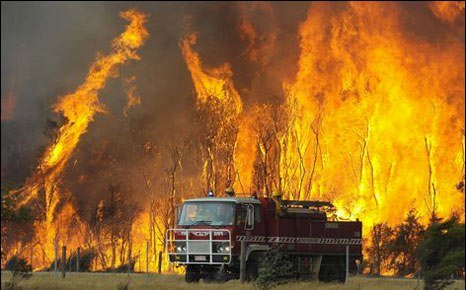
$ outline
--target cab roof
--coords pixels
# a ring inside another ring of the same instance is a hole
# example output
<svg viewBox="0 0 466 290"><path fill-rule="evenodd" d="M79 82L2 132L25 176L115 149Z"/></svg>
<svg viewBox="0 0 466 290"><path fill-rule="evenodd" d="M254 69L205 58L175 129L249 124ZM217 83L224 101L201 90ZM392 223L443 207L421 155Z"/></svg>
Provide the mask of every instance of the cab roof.
<svg viewBox="0 0 466 290"><path fill-rule="evenodd" d="M242 203L256 204L260 204L259 200L254 198L238 197L206 197L202 198L198 198L188 199L184 201L187 202L216 202L234 202L239 204Z"/></svg>

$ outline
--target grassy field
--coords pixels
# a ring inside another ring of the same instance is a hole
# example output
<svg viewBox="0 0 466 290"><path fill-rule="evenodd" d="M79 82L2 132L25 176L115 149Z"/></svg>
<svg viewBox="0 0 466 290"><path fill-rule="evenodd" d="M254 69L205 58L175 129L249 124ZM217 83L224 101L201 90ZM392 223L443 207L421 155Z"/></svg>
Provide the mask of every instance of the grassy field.
<svg viewBox="0 0 466 290"><path fill-rule="evenodd" d="M212 289L233 290L242 290L255 289L252 284L243 284L238 281L230 281L224 284L206 283L201 282L197 284L185 284L183 276L175 275L150 275L147 285L145 283L145 274L132 274L94 273L68 273L65 279L58 277L55 282L53 273L34 273L31 279L24 281L20 284L23 290L62 289L70 290L74 289L78 290L85 289L113 290L125 289L121 286L129 282L128 289L181 289L191 290L195 288L206 290ZM415 289L422 289L422 281L418 282L417 280L409 279L381 278L352 277L348 285L313 282L297 282L291 283L274 288L278 290L293 289L299 290L310 289L334 290L343 289L372 289L376 290ZM1 277L2 285L2 289L6 289L3 284L11 278L11 274L6 272L2 272ZM456 281L451 289L465 289L465 285L464 281Z"/></svg>

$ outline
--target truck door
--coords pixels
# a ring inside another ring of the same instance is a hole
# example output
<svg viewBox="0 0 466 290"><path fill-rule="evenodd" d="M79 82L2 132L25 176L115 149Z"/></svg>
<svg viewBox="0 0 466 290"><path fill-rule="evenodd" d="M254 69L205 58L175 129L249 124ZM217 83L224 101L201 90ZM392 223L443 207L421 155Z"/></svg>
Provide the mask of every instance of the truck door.
<svg viewBox="0 0 466 290"><path fill-rule="evenodd" d="M245 235L259 235L263 234L263 224L261 221L261 216L260 205L246 204L240 204L237 208L237 215L236 224L238 231Z"/></svg>

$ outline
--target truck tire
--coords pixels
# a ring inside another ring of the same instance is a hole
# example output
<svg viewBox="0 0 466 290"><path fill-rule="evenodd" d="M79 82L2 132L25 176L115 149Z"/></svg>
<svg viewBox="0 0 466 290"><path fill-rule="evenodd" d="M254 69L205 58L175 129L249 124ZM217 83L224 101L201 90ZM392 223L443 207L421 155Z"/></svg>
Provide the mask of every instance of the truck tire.
<svg viewBox="0 0 466 290"><path fill-rule="evenodd" d="M319 274L319 280L323 282L337 282L344 283L346 278L345 267L345 260L340 257L324 257L322 263L321 268Z"/></svg>
<svg viewBox="0 0 466 290"><path fill-rule="evenodd" d="M188 283L192 283L199 282L200 278L200 272L198 268L193 265L188 265L186 268L185 278L185 282Z"/></svg>
<svg viewBox="0 0 466 290"><path fill-rule="evenodd" d="M267 252L261 251L254 251L249 257L249 258L246 264L246 281L254 281L258 278L259 272L259 268L262 267L262 263L264 262L265 253Z"/></svg>
<svg viewBox="0 0 466 290"><path fill-rule="evenodd" d="M246 281L253 281L257 279L258 275L258 268L259 264L255 259L251 259L253 260L248 261L246 267Z"/></svg>

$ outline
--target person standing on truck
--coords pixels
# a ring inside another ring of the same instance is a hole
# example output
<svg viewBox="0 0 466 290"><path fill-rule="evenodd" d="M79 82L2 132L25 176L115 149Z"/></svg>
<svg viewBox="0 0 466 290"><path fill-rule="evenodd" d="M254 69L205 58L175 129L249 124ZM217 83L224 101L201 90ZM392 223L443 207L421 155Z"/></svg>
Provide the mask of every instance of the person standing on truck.
<svg viewBox="0 0 466 290"><path fill-rule="evenodd" d="M272 194L272 198L275 203L276 215L279 216L282 214L281 202L282 200L282 194L278 191L274 191Z"/></svg>
<svg viewBox="0 0 466 290"><path fill-rule="evenodd" d="M228 187L225 192L226 196L229 197L234 197L235 195L234 189L232 187Z"/></svg>

